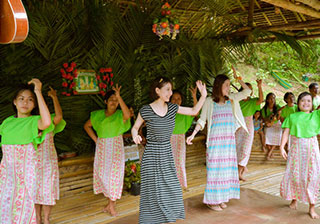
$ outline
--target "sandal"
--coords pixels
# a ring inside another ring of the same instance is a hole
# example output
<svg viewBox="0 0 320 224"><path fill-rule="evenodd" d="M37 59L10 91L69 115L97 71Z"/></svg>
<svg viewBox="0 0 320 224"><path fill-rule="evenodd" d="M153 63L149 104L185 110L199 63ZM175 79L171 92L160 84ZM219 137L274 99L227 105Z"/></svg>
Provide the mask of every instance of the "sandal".
<svg viewBox="0 0 320 224"><path fill-rule="evenodd" d="M210 209L214 211L223 211L223 209L218 205L214 205L206 204L206 206Z"/></svg>

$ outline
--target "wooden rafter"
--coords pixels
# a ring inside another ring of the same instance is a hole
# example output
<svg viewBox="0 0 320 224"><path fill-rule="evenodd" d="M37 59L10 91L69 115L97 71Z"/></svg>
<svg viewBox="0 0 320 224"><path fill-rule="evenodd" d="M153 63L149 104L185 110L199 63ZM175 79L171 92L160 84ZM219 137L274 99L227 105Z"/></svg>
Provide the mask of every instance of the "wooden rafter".
<svg viewBox="0 0 320 224"><path fill-rule="evenodd" d="M253 23L254 7L254 2L255 4L254 0L250 0L249 2L248 17L248 25L249 27L253 27Z"/></svg>
<svg viewBox="0 0 320 224"><path fill-rule="evenodd" d="M309 6L317 10L320 10L320 1L318 0L296 0L294 1L299 2Z"/></svg>
<svg viewBox="0 0 320 224"><path fill-rule="evenodd" d="M263 1L276 6L292 11L301 13L307 15L312 16L310 17L320 18L320 12L310 7L303 5L297 5L287 0L261 0Z"/></svg>

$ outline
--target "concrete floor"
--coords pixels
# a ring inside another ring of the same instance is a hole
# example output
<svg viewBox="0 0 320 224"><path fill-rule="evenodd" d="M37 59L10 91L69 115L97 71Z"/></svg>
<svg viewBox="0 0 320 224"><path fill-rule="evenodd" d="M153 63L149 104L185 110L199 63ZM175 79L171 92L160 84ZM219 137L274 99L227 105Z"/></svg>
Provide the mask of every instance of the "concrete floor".
<svg viewBox="0 0 320 224"><path fill-rule="evenodd" d="M308 205L303 204L299 204L298 210L292 210L288 208L289 201L286 201L279 197L274 196L258 191L245 188L241 188L241 200L231 200L228 204L228 208L220 212L216 212L209 209L202 203L203 195L196 196L185 200L186 220L180 220L176 223L191 224L237 224L304 224L320 224L320 220L313 220L308 215ZM114 224L133 224L138 223L138 213L112 222ZM320 210L317 209L318 214L320 214Z"/></svg>

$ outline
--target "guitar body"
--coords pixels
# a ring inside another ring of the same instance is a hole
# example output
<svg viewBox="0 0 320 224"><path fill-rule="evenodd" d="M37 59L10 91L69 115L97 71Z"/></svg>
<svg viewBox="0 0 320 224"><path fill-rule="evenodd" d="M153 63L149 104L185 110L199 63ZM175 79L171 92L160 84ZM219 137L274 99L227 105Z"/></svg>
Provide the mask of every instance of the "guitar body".
<svg viewBox="0 0 320 224"><path fill-rule="evenodd" d="M0 44L17 43L21 42L25 40L27 36L29 31L29 27L27 15L24 7L21 0L0 0Z"/></svg>

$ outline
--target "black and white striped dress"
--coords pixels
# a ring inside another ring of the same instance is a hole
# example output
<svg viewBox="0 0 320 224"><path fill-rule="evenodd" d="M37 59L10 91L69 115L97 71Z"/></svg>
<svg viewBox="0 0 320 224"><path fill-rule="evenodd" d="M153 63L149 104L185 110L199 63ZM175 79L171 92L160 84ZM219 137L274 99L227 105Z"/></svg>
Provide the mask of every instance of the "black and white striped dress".
<svg viewBox="0 0 320 224"><path fill-rule="evenodd" d="M156 114L153 110L150 105L146 105L141 108L140 113L143 119L145 120L147 128L147 144L142 158L141 175L141 190L140 205L139 224L152 224L174 222L178 219L184 219L185 216L182 192L176 172L171 146L170 140L175 124L175 116L179 106L168 102L168 111L166 115L162 117Z"/></svg>

